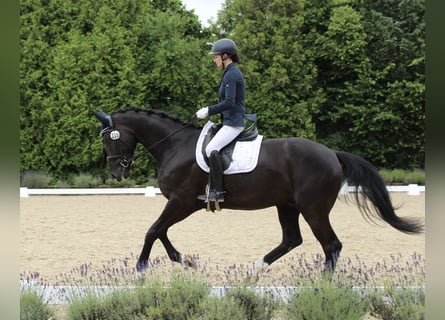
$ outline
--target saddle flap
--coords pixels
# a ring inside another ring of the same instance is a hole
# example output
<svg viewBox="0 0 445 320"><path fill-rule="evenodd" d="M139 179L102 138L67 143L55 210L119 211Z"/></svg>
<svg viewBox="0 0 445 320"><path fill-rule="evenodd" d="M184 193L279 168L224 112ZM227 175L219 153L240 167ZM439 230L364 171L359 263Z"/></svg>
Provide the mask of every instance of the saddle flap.
<svg viewBox="0 0 445 320"><path fill-rule="evenodd" d="M229 167L232 160L232 156L235 145L237 141L251 141L255 140L258 136L258 130L255 122L245 129L230 143L219 151L222 158L223 166L224 171ZM222 124L213 124L209 129L206 134L202 145L202 153L205 161L209 166L209 160L205 152L206 147L211 140L222 127Z"/></svg>
<svg viewBox="0 0 445 320"><path fill-rule="evenodd" d="M204 137L201 150L204 160L209 167L209 159L206 154L205 150L208 144L222 126L222 125L213 124L209 129L207 133ZM223 170L225 170L229 167L231 162L232 162L232 155L234 147L236 142L234 140L222 149L220 150L220 154L222 158Z"/></svg>
<svg viewBox="0 0 445 320"><path fill-rule="evenodd" d="M221 150L220 153L223 159L224 174L229 174L244 173L252 171L256 167L262 140L262 136L258 134L258 130L255 124L253 124L247 128L232 142ZM197 142L196 149L196 159L197 163L202 170L206 172L209 172L208 160L205 151L207 145L216 133L222 126L221 124L216 124L210 121L209 120L202 130Z"/></svg>

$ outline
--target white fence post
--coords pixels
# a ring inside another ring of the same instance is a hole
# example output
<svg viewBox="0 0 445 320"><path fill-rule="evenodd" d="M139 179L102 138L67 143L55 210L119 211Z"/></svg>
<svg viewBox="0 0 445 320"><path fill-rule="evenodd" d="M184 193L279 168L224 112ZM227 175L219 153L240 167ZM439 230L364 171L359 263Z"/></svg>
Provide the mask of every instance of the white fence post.
<svg viewBox="0 0 445 320"><path fill-rule="evenodd" d="M420 189L418 185L416 184L409 184L408 187L408 192L407 190L408 195L420 195Z"/></svg>
<svg viewBox="0 0 445 320"><path fill-rule="evenodd" d="M20 187L20 197L29 197L29 195L28 188L24 187Z"/></svg>
<svg viewBox="0 0 445 320"><path fill-rule="evenodd" d="M349 190L349 187L347 182L344 182L341 187L339 191L340 196L341 195L345 195L348 194Z"/></svg>
<svg viewBox="0 0 445 320"><path fill-rule="evenodd" d="M145 197L154 197L156 196L156 192L154 187L152 186L147 186L145 190Z"/></svg>

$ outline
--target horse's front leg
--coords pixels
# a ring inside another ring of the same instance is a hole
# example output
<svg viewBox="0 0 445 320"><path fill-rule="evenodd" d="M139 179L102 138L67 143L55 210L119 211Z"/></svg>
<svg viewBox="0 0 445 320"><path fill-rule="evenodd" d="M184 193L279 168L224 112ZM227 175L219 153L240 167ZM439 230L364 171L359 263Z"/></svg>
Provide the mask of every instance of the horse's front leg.
<svg viewBox="0 0 445 320"><path fill-rule="evenodd" d="M185 201L181 201L173 199L170 199L167 203L160 217L155 221L146 234L144 244L136 266L137 271L141 271L148 267L148 261L153 244L158 239L160 239L166 249L168 256L172 261L184 263L191 265L188 261L188 258L184 256L175 249L167 237L167 230L174 224L184 219L198 209L191 206L187 206Z"/></svg>
<svg viewBox="0 0 445 320"><path fill-rule="evenodd" d="M158 226L162 221L160 217L155 223L151 226L146 234L144 244L140 255L137 262L136 267L137 271L141 271L147 268L148 268L148 261L151 251L153 245L155 241L156 240L157 240L159 236L158 231Z"/></svg>

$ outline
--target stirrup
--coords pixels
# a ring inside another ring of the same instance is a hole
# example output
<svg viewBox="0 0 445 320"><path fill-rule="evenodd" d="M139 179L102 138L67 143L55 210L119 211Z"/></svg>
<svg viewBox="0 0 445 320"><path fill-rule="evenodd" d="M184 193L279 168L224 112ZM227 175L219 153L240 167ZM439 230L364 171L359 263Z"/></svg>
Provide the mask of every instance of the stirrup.
<svg viewBox="0 0 445 320"><path fill-rule="evenodd" d="M220 202L224 202L223 191L222 193L214 191L209 191L209 187L207 184L206 189L206 194L200 195L196 198L199 200L203 200L206 204L207 203L206 211L210 211L213 212L217 211L221 211L221 209Z"/></svg>
<svg viewBox="0 0 445 320"><path fill-rule="evenodd" d="M210 191L206 193L208 194L199 195L197 198L198 200L202 200L206 202L224 202L224 197L223 195L225 192Z"/></svg>
<svg viewBox="0 0 445 320"><path fill-rule="evenodd" d="M224 198L223 195L226 191L220 192L218 192L214 190L210 191L210 187L207 183L205 191L205 194L201 195L200 195L196 198L203 201L207 204L206 211L210 211L215 212L215 210L217 211L221 211L221 208L220 203L224 202Z"/></svg>
<svg viewBox="0 0 445 320"><path fill-rule="evenodd" d="M226 192L222 191L224 192L213 191L210 191L208 194L208 201L219 202L224 202L224 198L223 194Z"/></svg>

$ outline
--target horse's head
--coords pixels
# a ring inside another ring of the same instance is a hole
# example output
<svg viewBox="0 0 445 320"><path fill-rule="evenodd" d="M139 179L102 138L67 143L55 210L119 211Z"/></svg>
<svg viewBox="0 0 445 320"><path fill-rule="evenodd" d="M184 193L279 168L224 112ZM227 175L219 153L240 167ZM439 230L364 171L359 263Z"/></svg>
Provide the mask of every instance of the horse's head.
<svg viewBox="0 0 445 320"><path fill-rule="evenodd" d="M134 158L134 153L136 146L136 139L129 129L115 124L111 116L102 111L96 112L93 111L94 115L102 122L102 128L100 135L103 140L105 150L107 155L107 159L110 169L111 176L119 181L130 176L130 168Z"/></svg>

